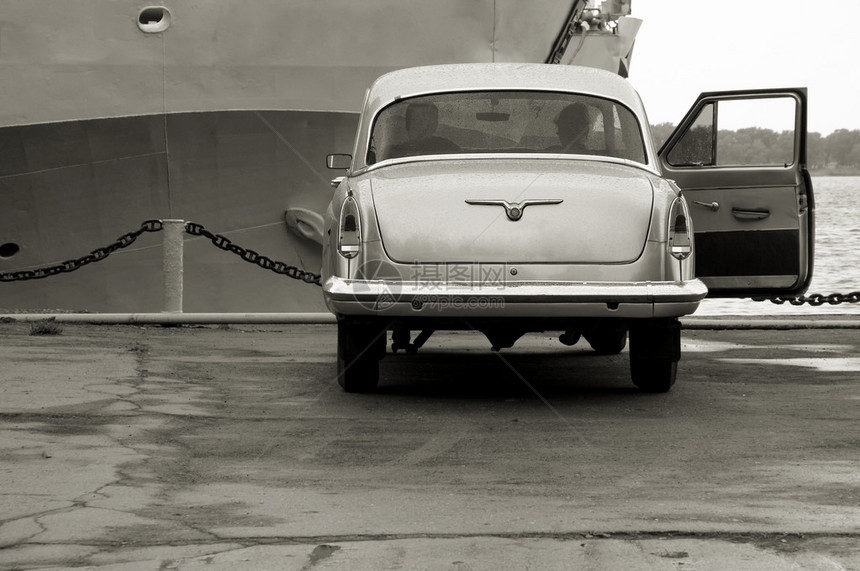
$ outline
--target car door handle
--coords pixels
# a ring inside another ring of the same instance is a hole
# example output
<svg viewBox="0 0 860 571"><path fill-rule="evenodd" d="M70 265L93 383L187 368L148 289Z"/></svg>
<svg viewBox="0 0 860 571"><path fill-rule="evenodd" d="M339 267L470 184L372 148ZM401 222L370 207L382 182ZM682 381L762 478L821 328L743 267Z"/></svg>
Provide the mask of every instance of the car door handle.
<svg viewBox="0 0 860 571"><path fill-rule="evenodd" d="M709 203L707 202L698 201L694 201L693 200L694 204L702 206L708 208L712 211L716 212L720 207L719 203L715 201Z"/></svg>
<svg viewBox="0 0 860 571"><path fill-rule="evenodd" d="M746 209L732 208L732 215L736 218L743 220L759 220L767 218L770 214L770 211L766 209Z"/></svg>

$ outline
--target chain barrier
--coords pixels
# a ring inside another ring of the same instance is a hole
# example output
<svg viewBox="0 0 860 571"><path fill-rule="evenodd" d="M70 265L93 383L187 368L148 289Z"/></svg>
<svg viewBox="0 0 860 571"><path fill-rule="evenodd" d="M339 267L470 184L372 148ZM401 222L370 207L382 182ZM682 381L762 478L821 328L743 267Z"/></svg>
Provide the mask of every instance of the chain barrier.
<svg viewBox="0 0 860 571"><path fill-rule="evenodd" d="M795 306L799 306L805 303L811 306L819 306L824 304L837 305L843 303L860 303L860 290L846 294L836 293L825 295L816 293L808 296L794 297L782 297L778 296L773 298L755 297L751 300L760 302L765 301L770 301L775 304L781 305L787 302Z"/></svg>
<svg viewBox="0 0 860 571"><path fill-rule="evenodd" d="M7 282L39 279L76 270L90 263L103 260L113 252L131 245L143 232L157 232L163 229L162 220L146 220L139 229L120 236L113 244L94 250L85 256L75 259L67 260L57 265L31 270L23 270L0 274L0 282ZM222 235L212 233L199 224L186 221L185 230L188 234L208 238L215 246L238 255L244 260L263 268L289 277L320 286L320 275L271 259L252 250L243 248L235 244L228 238Z"/></svg>
<svg viewBox="0 0 860 571"><path fill-rule="evenodd" d="M295 266L288 265L282 262L273 260L252 250L244 248L234 243L228 238L222 235L212 233L199 224L187 221L185 228L187 233L196 236L202 236L209 239L215 246L223 250L236 254L244 260L257 265L262 268L311 284L321 286L320 274L309 272Z"/></svg>
<svg viewBox="0 0 860 571"><path fill-rule="evenodd" d="M39 279L76 270L90 263L101 261L117 250L129 246L144 232L157 232L163 229L162 220L147 220L142 223L140 228L121 236L112 244L95 250L82 257L65 261L57 265L31 270L23 270L0 274L0 282L6 282ZM218 234L214 234L198 223L185 222L185 230L189 235L207 237L216 247L237 255L244 260L265 269L321 287L320 274L312 273L279 261L275 261L250 249L244 248L234 243L228 237ZM860 290L846 294L836 293L828 295L819 294L797 297L754 297L750 299L757 302L768 301L780 305L786 303L796 306L807 304L811 306L819 306L825 304L836 305L844 303L860 303Z"/></svg>
<svg viewBox="0 0 860 571"><path fill-rule="evenodd" d="M163 229L161 220L146 220L139 229L122 235L113 243L107 246L95 249L90 253L79 258L67 260L57 265L31 270L24 270L6 273L0 273L0 282L8 282L26 280L39 279L76 270L88 264L103 260L116 250L130 246L143 232L156 232Z"/></svg>

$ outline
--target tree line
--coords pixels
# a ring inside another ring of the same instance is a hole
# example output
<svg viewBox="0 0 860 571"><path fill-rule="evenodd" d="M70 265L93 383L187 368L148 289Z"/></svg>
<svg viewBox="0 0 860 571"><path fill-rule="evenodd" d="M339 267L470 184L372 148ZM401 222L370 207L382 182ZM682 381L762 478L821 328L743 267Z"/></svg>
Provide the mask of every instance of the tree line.
<svg viewBox="0 0 860 571"><path fill-rule="evenodd" d="M723 159L730 161L735 157L743 161L736 164L751 164L750 161L760 164L773 164L767 157L778 156L785 156L786 151L790 154L793 143L793 133L789 131L780 132L756 127L750 127L731 131L719 131L718 136L718 151ZM838 129L826 136L816 132L809 132L807 136L807 166L810 170L828 173L860 174L860 130ZM673 124L666 122L652 126L652 134L658 149L676 128Z"/></svg>

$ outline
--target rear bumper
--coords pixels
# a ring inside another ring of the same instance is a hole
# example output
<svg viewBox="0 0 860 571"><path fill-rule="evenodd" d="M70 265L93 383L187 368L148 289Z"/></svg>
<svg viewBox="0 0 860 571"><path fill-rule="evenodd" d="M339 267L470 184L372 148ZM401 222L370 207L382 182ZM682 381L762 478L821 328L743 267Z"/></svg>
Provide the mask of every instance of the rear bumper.
<svg viewBox="0 0 860 571"><path fill-rule="evenodd" d="M326 302L332 312L339 315L351 315L405 317L621 317L631 318L676 317L693 313L709 290L698 278L682 283L672 282L529 282L480 287L457 283L433 284L371 280L346 280L331 276L323 285Z"/></svg>

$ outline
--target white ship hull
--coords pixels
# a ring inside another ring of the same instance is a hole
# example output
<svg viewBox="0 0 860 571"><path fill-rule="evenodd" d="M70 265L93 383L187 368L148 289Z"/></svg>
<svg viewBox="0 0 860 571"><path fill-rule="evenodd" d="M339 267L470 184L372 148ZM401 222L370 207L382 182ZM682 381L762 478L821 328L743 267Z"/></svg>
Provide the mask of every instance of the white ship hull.
<svg viewBox="0 0 860 571"><path fill-rule="evenodd" d="M106 245L150 219L184 219L201 225L267 257L316 272L320 264L320 244L288 231L284 213L295 208L322 213L330 198L329 180L338 173L325 169L325 154L351 151L359 106L372 79L389 70L421 64L490 61L555 61L624 69L635 33L601 33L572 38L563 34L570 19L586 2L491 0L421 2L328 0L314 2L177 0L163 2L165 31L145 32L138 27L141 4L127 0L0 0L0 182L0 274L51 266ZM0 308L7 310L59 310L105 312L150 312L163 310L162 235L146 232L134 244L75 271L36 280L0 282ZM188 312L325 312L319 288L254 266L201 237L185 236L183 309Z"/></svg>

